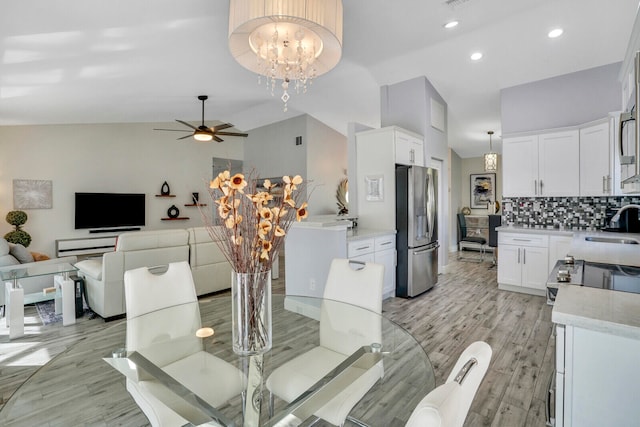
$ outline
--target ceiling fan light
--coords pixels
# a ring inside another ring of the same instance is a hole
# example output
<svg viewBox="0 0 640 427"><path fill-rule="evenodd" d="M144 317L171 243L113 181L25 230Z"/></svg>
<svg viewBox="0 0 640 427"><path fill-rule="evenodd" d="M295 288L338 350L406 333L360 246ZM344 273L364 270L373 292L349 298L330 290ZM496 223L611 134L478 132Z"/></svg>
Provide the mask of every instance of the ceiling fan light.
<svg viewBox="0 0 640 427"><path fill-rule="evenodd" d="M213 135L209 132L198 130L196 130L193 135L193 137L196 141L207 142L212 140L213 139Z"/></svg>

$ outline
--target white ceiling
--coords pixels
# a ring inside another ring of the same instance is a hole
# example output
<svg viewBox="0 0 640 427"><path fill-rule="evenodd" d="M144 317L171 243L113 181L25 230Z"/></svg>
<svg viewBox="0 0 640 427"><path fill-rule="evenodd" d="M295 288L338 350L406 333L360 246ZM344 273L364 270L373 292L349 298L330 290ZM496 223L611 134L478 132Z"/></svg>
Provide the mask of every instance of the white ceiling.
<svg viewBox="0 0 640 427"><path fill-rule="evenodd" d="M376 127L380 126L379 87L425 75L449 104L449 144L462 157L478 156L488 148L487 130L495 130L499 149L500 121L500 89L607 64L622 61L638 7L638 0L456 0L454 8L441 0L344 0L344 53L338 67L314 81L307 94L293 95L287 113L282 112L282 102L257 82L257 77L237 64L228 51L228 0L56 0L24 0L4 3L0 19L1 61L0 70L0 125L129 122L167 122L178 118L196 123L200 120L199 94L208 94L205 119L233 122L242 132L306 112L345 135L349 121ZM559 39L547 39L547 31L559 25L566 31ZM460 26L448 31L441 26L452 17L460 20ZM469 55L479 49L485 57L477 62L470 61ZM166 132L167 139L176 135Z"/></svg>

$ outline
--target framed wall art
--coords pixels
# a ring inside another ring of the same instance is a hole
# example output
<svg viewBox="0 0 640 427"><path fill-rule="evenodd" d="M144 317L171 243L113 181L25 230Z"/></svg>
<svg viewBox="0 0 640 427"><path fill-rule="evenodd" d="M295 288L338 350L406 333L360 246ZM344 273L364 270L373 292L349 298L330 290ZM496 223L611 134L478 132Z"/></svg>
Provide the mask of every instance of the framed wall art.
<svg viewBox="0 0 640 427"><path fill-rule="evenodd" d="M496 173L485 173L483 174L470 174L470 186L471 208L474 209L487 209L491 203L495 202L496 182Z"/></svg>
<svg viewBox="0 0 640 427"><path fill-rule="evenodd" d="M14 209L52 209L52 180L27 180L13 179L13 195Z"/></svg>
<svg viewBox="0 0 640 427"><path fill-rule="evenodd" d="M384 185L383 179L383 175L369 175L365 177L365 186L366 194L365 201L384 201L383 185Z"/></svg>

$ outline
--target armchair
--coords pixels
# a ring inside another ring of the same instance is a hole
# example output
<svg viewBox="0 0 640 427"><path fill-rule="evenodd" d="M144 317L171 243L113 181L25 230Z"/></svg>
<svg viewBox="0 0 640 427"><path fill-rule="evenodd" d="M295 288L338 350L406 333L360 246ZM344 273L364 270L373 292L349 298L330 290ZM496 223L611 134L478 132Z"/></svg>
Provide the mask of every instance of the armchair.
<svg viewBox="0 0 640 427"><path fill-rule="evenodd" d="M79 275L85 278L86 297L89 307L97 314L106 319L125 314L125 304L124 277L125 271L137 268L164 265L172 262L187 261L189 256L188 232L184 229L128 232L120 235L116 244L115 251L104 253L101 258L87 259L74 264L79 270Z"/></svg>

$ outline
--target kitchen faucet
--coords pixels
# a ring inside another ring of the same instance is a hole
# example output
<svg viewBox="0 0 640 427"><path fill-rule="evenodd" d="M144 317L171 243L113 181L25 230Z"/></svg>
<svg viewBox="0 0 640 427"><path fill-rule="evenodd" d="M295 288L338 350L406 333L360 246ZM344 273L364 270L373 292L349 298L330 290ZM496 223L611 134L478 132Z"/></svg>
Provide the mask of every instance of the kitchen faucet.
<svg viewBox="0 0 640 427"><path fill-rule="evenodd" d="M630 208L633 208L640 209L640 205L634 204L628 204L619 209L617 213L611 218L610 225L608 225L612 228L617 228L620 217L622 212Z"/></svg>

